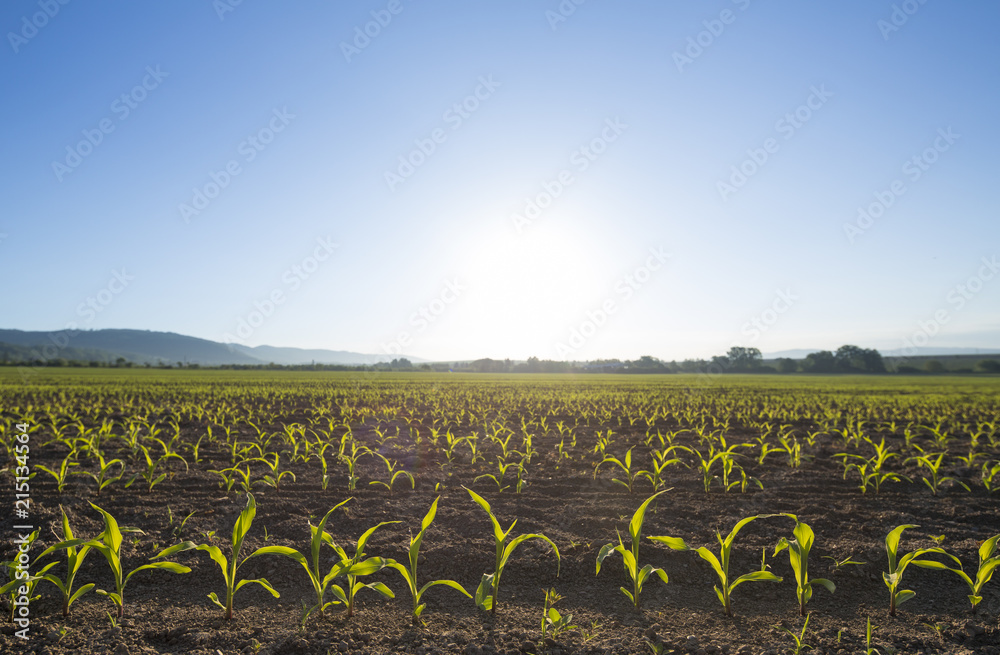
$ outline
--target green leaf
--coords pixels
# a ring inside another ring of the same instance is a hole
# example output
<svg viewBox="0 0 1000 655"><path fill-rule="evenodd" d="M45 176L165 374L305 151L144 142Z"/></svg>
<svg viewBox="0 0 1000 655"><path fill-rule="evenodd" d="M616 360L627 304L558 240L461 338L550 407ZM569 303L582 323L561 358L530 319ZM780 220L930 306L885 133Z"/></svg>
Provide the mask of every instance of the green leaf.
<svg viewBox="0 0 1000 655"><path fill-rule="evenodd" d="M233 591L237 591L244 586L250 584L257 584L264 588L271 593L273 597L277 598L281 596L270 584L266 579L260 578L258 579L245 579L236 584Z"/></svg>
<svg viewBox="0 0 1000 655"><path fill-rule="evenodd" d="M907 601L915 596L916 592L909 590L901 590L897 592L895 597L897 606Z"/></svg>
<svg viewBox="0 0 1000 655"><path fill-rule="evenodd" d="M532 539L540 539L546 541L553 549L557 557L557 577L559 574L559 570L561 566L561 557L557 546L547 536L540 534L531 533L520 535L511 541L504 550L501 562L506 562L517 546L526 541Z"/></svg>
<svg viewBox="0 0 1000 655"><path fill-rule="evenodd" d="M174 562L157 562L144 565L138 567L129 573L125 578L125 583L136 573L143 570L149 570L153 569L164 570L179 574L189 573L192 570L188 567Z"/></svg>
<svg viewBox="0 0 1000 655"><path fill-rule="evenodd" d="M460 592L471 599L472 595L461 585L457 582L452 580L435 580L427 583L419 590L418 595L422 596L427 589L434 586L441 585L450 587Z"/></svg>
<svg viewBox="0 0 1000 655"><path fill-rule="evenodd" d="M223 610L227 609L225 605L221 603L216 593L212 592L207 595L213 603Z"/></svg>
<svg viewBox="0 0 1000 655"><path fill-rule="evenodd" d="M90 591L93 590L96 585L93 583L89 583L84 585L71 595L66 604L68 608L71 604L81 596Z"/></svg>
<svg viewBox="0 0 1000 655"><path fill-rule="evenodd" d="M896 571L896 562L899 542L903 531L910 528L917 528L917 525L909 524L905 524L897 527L888 533L885 539L885 543L890 565L889 566L891 571Z"/></svg>
<svg viewBox="0 0 1000 655"><path fill-rule="evenodd" d="M237 520L234 524L231 540L234 560L237 557L242 545L243 540L251 527L256 513L256 505L254 497L249 493L247 493L247 504L246 509L242 510Z"/></svg>
<svg viewBox="0 0 1000 655"><path fill-rule="evenodd" d="M719 560L714 554L705 547L699 547L696 552L706 561L710 564L717 574L723 585L728 585L728 577L723 569Z"/></svg>
<svg viewBox="0 0 1000 655"><path fill-rule="evenodd" d="M782 578L778 577L769 571L756 571L742 575L734 581L730 587L731 591L744 582L751 581L764 581L781 582Z"/></svg>
<svg viewBox="0 0 1000 655"><path fill-rule="evenodd" d="M830 593L834 593L836 589L835 584L831 580L822 578L815 578L810 580L810 584L819 584L825 587Z"/></svg>
<svg viewBox="0 0 1000 655"><path fill-rule="evenodd" d="M687 551L691 548L680 538L665 536L651 536L647 539L657 542L662 543L674 550L683 551Z"/></svg>
<svg viewBox="0 0 1000 655"><path fill-rule="evenodd" d="M380 582L376 582L365 585L366 587L371 589L377 592L383 596L389 598L395 598L394 594L384 583Z"/></svg>
<svg viewBox="0 0 1000 655"><path fill-rule="evenodd" d="M475 597L475 602L478 607L483 610L488 611L492 608L493 602L492 594L494 574L484 574L477 589Z"/></svg>
<svg viewBox="0 0 1000 655"><path fill-rule="evenodd" d="M248 556L245 561L255 557L271 554L286 557L295 561L308 568L308 563L304 555L298 551L289 547L279 546L266 546L258 549Z"/></svg>
<svg viewBox="0 0 1000 655"><path fill-rule="evenodd" d="M660 495L668 490L663 490L652 495L643 502L633 515L629 525L629 533L634 544L638 541L644 521L645 514L650 503Z"/></svg>
<svg viewBox="0 0 1000 655"><path fill-rule="evenodd" d="M185 541L169 547L158 554L150 558L155 560L164 557L168 557L177 553L195 549L198 547L192 541Z"/></svg>
<svg viewBox="0 0 1000 655"><path fill-rule="evenodd" d="M360 562L348 566L344 571L345 574L353 576L367 576L380 570L388 565L388 560L378 557L372 557Z"/></svg>
<svg viewBox="0 0 1000 655"><path fill-rule="evenodd" d="M608 543L600 549L599 553L597 557L596 566L596 570L595 574L599 574L601 567L603 562L609 554L615 550L615 545L612 543Z"/></svg>
<svg viewBox="0 0 1000 655"><path fill-rule="evenodd" d="M212 560L218 564L222 570L227 587L232 583L229 578L228 561L219 548L212 545L203 544L198 546L197 545L197 550L208 552Z"/></svg>

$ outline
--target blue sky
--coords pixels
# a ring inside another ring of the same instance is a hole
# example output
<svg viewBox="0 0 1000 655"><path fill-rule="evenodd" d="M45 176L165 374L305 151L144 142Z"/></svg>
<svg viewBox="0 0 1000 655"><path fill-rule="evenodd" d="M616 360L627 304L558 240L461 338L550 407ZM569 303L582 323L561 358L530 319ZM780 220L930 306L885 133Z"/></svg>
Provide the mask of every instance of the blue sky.
<svg viewBox="0 0 1000 655"><path fill-rule="evenodd" d="M856 344L881 349L967 347L1000 348L1000 230L996 189L1000 93L1000 4L845 0L775 4L752 0L674 3L595 0L290 2L210 1L96 3L16 0L0 6L3 126L0 164L6 209L0 217L0 327L33 330L128 328L172 331L220 341L412 355L432 359L500 358L707 357L739 344L771 351Z"/></svg>

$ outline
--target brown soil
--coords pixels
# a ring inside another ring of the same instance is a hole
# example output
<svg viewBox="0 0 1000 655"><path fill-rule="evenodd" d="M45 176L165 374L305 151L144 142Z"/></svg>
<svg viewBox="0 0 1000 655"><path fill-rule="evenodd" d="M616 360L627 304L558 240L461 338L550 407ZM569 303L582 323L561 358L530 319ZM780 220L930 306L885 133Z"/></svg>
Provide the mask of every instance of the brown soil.
<svg viewBox="0 0 1000 655"><path fill-rule="evenodd" d="M540 531L556 542L563 556L559 577L554 554L543 541L529 541L518 549L504 573L496 617L478 610L472 601L443 586L428 591L424 627L410 621L411 598L397 573L387 570L375 575L397 593L393 601L364 590L355 616L348 619L338 607L298 628L302 603L313 599L307 576L295 562L275 556L250 560L240 571L240 577L266 577L282 595L276 600L255 584L236 593L234 619L227 623L206 594L224 592L222 573L204 552L184 552L173 559L194 568L190 575L144 570L128 583L123 624L113 629L106 614L112 602L93 593L81 597L64 620L54 586L42 582L41 599L31 604L30 640L22 642L7 623L0 634L0 653L394 653L491 655L501 653L651 653L647 639L673 653L788 653L793 640L780 628L802 629L787 554L769 558L779 537L792 533L788 518L767 518L750 523L736 538L732 569L738 575L760 568L762 548L781 583L747 583L734 590L733 617L725 616L712 588L715 574L695 553L674 551L645 540L640 561L666 569L670 583L649 579L638 611L618 589L627 582L619 556L611 555L595 577L595 560L601 546L613 540L652 489L648 481L637 482L634 494L611 482L611 467L593 477L592 430L581 426L577 460L555 467L554 437L538 438L527 486L521 494L472 480L487 469L470 466L465 449L455 464L442 466L442 457L401 437L381 449L417 475L416 491L398 485L392 496L367 482L386 478L381 460L362 458L358 490L348 493L344 469L332 463L329 490L321 491L317 461L293 466L297 480L284 479L282 490L255 487L258 514L242 554L268 544L307 550L310 517L314 523L333 505L352 495L346 511L337 511L327 528L339 543L349 543L379 521L402 521L379 529L369 543L368 554L405 560L408 540L437 494L441 496L437 518L423 542L420 581L453 577L473 593L483 573L492 571L494 550L490 520L461 487L467 484L488 499L504 527L516 518L515 534ZM738 520L753 514L791 512L812 526L816 534L810 573L836 581L835 595L816 587L805 641L815 653L864 653L866 618L877 626L874 643L881 653L1000 653L1000 584L988 583L977 615L970 614L965 584L953 573L909 568L904 583L918 594L890 618L883 540L889 529L906 522L920 525L904 533L902 550L933 546L930 536L945 535L944 547L961 557L967 571L976 569L977 543L1000 531L997 501L975 484L971 493L955 486L934 498L922 483L887 483L878 494L862 494L831 455L841 448L823 436L800 469L792 469L776 454L762 466L746 459L747 472L763 480L764 489L704 492L695 469L669 468L672 487L647 516L643 535L671 535L717 552L716 529L727 533ZM33 520L44 529L34 554L54 542L62 504L77 536L96 537L102 525L91 501L115 515L121 525L142 528L147 535L122 547L127 571L178 539L168 522L167 505L176 520L194 511L179 537L203 543L209 530L226 553L234 520L246 502L244 494L219 490L218 477L206 471L228 466L228 452L216 446L202 446L202 462L187 472L173 464L173 474L147 494L140 480L128 490L116 482L97 499L91 480L75 476L61 495L50 477L40 473L33 481ZM573 615L574 629L546 642L540 639L543 587L553 587L564 596L557 609ZM105 588L111 583L107 563L91 552L77 577L77 585L92 581ZM624 427L614 451L636 442L635 461L648 462L642 429ZM54 447L31 462L56 467L63 453ZM828 556L865 562L835 571ZM355 436L376 448L374 430L359 427ZM1 553L9 560L12 550L7 539ZM6 484L2 502L13 504Z"/></svg>

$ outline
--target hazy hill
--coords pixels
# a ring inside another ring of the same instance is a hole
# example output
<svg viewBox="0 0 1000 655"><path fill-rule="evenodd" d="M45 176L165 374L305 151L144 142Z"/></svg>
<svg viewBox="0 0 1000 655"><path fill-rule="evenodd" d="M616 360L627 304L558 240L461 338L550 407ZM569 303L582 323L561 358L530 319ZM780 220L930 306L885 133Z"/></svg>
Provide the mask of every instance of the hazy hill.
<svg viewBox="0 0 1000 655"><path fill-rule="evenodd" d="M137 330L115 329L69 332L42 332L0 329L0 357L11 360L40 359L94 360L112 362L121 357L133 363L180 363L210 366L231 364L240 365L256 365L272 363L287 365L319 363L356 365L392 360L391 356L362 354L344 351L298 349L267 346L249 347L236 344L227 344L174 333Z"/></svg>

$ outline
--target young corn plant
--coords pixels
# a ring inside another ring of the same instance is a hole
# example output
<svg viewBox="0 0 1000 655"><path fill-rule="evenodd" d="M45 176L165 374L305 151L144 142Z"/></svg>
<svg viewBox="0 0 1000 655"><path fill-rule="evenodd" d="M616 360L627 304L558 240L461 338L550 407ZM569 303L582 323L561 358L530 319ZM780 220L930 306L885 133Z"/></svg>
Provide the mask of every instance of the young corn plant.
<svg viewBox="0 0 1000 655"><path fill-rule="evenodd" d="M620 460L612 455L605 455L603 460L597 464L594 470L594 480L596 478L601 466L606 463L613 464L622 470L625 476L624 480L616 478L611 479L613 482L625 487L629 493L632 493L635 480L640 477L641 471L632 471L632 448L629 448L625 455L624 460Z"/></svg>
<svg viewBox="0 0 1000 655"><path fill-rule="evenodd" d="M268 471L260 481L260 483L273 488L276 492L280 492L280 486L281 480L288 475L294 482L296 479L295 473L290 470L280 470L280 457L278 453L274 452L269 454L273 455L273 461L266 456L262 456L259 460L267 466Z"/></svg>
<svg viewBox="0 0 1000 655"><path fill-rule="evenodd" d="M877 627L872 625L870 617L867 617L866 628L866 646L865 655L881 655L881 652L873 646L874 633Z"/></svg>
<svg viewBox="0 0 1000 655"><path fill-rule="evenodd" d="M225 617L227 621L232 619L233 605L233 598L236 591L249 584L258 584L269 592L277 599L280 595L265 578L237 580L237 574L240 567L248 560L259 555L266 554L266 548L259 549L249 556L240 561L240 554L245 538L251 527L256 513L256 505L253 495L247 493L247 506L241 512L234 525L231 540L232 551L228 559L217 546L205 544L197 545L197 549L208 553L212 560L217 563L223 574L226 587L226 596L224 605L215 592L211 592L208 596L214 604L225 611Z"/></svg>
<svg viewBox="0 0 1000 655"><path fill-rule="evenodd" d="M904 480L912 482L910 478L884 469L885 464L892 458L899 457L897 453L890 452L885 444L884 437L877 446L869 437L864 438L876 451L873 456L867 459L859 455L844 453L840 453L833 456L842 458L845 480L850 470L856 470L861 478L859 488L862 493L866 493L870 487L874 487L875 493L879 493L881 484L887 481L897 481ZM858 461L849 463L848 458Z"/></svg>
<svg viewBox="0 0 1000 655"><path fill-rule="evenodd" d="M78 466L78 462L72 461L73 455L72 453L64 458L60 464L58 471L53 470L43 465L38 464L34 467L52 476L56 483L58 493L62 494L65 488L71 474L70 467Z"/></svg>
<svg viewBox="0 0 1000 655"><path fill-rule="evenodd" d="M98 452L97 454L99 465L99 469L97 473L89 472L84 472L83 475L87 475L93 479L97 485L97 496L99 497L101 493L106 487L122 478L125 470L125 463L120 459L116 459L106 462L102 454ZM116 465L120 466L117 475L113 475L112 470Z"/></svg>
<svg viewBox="0 0 1000 655"><path fill-rule="evenodd" d="M431 587L441 585L450 587L460 592L471 599L472 595L458 583L452 580L438 580L430 581L418 588L417 567L420 547L425 534L435 518L440 495L433 502L421 523L421 528L415 537L411 537L408 552L408 566L390 559L388 566L400 573L409 588L413 602L412 619L414 623L422 622L420 617L427 605L421 602L424 594Z"/></svg>
<svg viewBox="0 0 1000 655"><path fill-rule="evenodd" d="M378 557L366 557L364 551L368 540L376 530L385 525L399 523L399 521L380 522L380 523L369 529L359 538L353 556L348 555L346 550L331 540L330 543L339 558L338 564L343 567L347 580L346 589L335 584L330 588L338 603L345 604L348 619L354 615L355 600L356 594L365 589L370 589L388 598L394 598L394 593L382 582L363 583L357 579L377 572L389 566L392 560Z"/></svg>
<svg viewBox="0 0 1000 655"><path fill-rule="evenodd" d="M981 481L987 492L991 494L1000 489L1000 462L988 462L983 464L981 472Z"/></svg>
<svg viewBox="0 0 1000 655"><path fill-rule="evenodd" d="M490 473L477 476L473 481L475 483L481 480L492 480L497 486L498 493L510 487L503 484L508 470L513 467L518 466L516 462L507 462L499 456L497 456L497 474Z"/></svg>
<svg viewBox="0 0 1000 655"><path fill-rule="evenodd" d="M340 603L339 599L327 603L325 599L326 594L333 580L343 575L350 565L342 562L337 562L324 574L320 567L321 552L323 544L333 547L333 537L324 529L335 511L353 499L349 498L330 509L317 526L310 525L311 535L309 557L299 551L284 546L267 546L257 550L254 555L274 554L290 558L303 566L309 578L316 596L316 604L304 611L303 623L307 620L309 615L317 610L324 615L327 607Z"/></svg>
<svg viewBox="0 0 1000 655"><path fill-rule="evenodd" d="M757 581L781 582L781 578L766 570L760 570L748 573L731 580L729 568L734 539L743 527L755 520L761 518L768 518L775 515L757 515L745 518L738 522L728 536L724 538L717 530L717 539L720 545L720 557L716 557L707 547L701 547L696 550L699 556L710 564L718 576L719 584L714 588L727 616L732 616L731 603L731 595L734 589L744 582ZM681 539L664 539L654 537L650 539L663 542L675 550L691 550Z"/></svg>
<svg viewBox="0 0 1000 655"><path fill-rule="evenodd" d="M916 461L919 467L928 469L929 476L921 477L921 480L932 490L932 495L937 496L942 484L949 482L956 484L962 487L967 491L971 491L970 487L963 482L952 477L945 476L941 474L941 468L945 453L921 455L908 458L903 462Z"/></svg>
<svg viewBox="0 0 1000 655"><path fill-rule="evenodd" d="M376 456L383 460L386 466L389 477L389 481L385 482L378 480L369 481L370 485L382 486L388 489L390 497L391 497L394 486L397 480L401 477L410 481L411 485L411 489L415 489L415 480L413 475L409 472L403 469L395 470L400 462L393 460L391 461L386 457L380 453L375 453Z"/></svg>
<svg viewBox="0 0 1000 655"><path fill-rule="evenodd" d="M794 573L797 587L796 593L799 604L800 616L807 616L806 605L811 598L814 584L822 585L831 593L835 592L835 584L827 578L816 578L810 579L808 573L808 559L815 537L814 533L810 526L799 521L795 514L783 514L796 522L793 532L793 539L790 541L783 536L779 542L772 557L776 555L784 549L788 550L791 567Z"/></svg>
<svg viewBox="0 0 1000 655"><path fill-rule="evenodd" d="M792 651L793 655L800 655L804 650L812 648L803 642L804 641L810 616L807 614L800 634L797 634L786 628L782 628L785 632L791 636L794 641L795 645Z"/></svg>
<svg viewBox="0 0 1000 655"><path fill-rule="evenodd" d="M189 466L182 456L175 453L169 452L154 460L149 453L149 449L141 444L139 446L146 462L146 468L136 474L126 483L125 487L128 488L140 477L146 481L147 485L147 492L151 492L154 486L166 479L168 474L165 472L157 475L157 472L163 464L173 458L179 459L185 464L186 470Z"/></svg>
<svg viewBox="0 0 1000 655"><path fill-rule="evenodd" d="M54 574L46 573L48 566L42 571L41 579L50 582L59 589L63 599L62 612L63 617L68 616L70 607L79 597L92 590L96 586L93 582L84 585L75 591L73 589L75 577L91 547L85 543L79 544L79 540L75 539L64 510L60 507L62 514L63 541L51 546L40 554L37 559L40 560L58 550L65 550L67 557L67 567L64 580L60 580Z"/></svg>
<svg viewBox="0 0 1000 655"><path fill-rule="evenodd" d="M981 543L978 551L979 563L976 576L974 580L960 568L951 570L960 576L968 586L970 591L968 598L971 604L972 611L976 612L977 606L982 600L981 589L991 578L993 573L1000 565L1000 556L997 552L1000 535L996 535Z"/></svg>
<svg viewBox="0 0 1000 655"><path fill-rule="evenodd" d="M356 474L357 464L361 457L373 454L371 450L366 446L360 444L352 438L350 440L350 453L348 454L345 447L347 440L342 440L340 458L346 465L348 470L348 490L353 491L356 489L356 485L360 478Z"/></svg>
<svg viewBox="0 0 1000 655"><path fill-rule="evenodd" d="M628 531L630 538L630 546L625 546L620 531L618 535L619 545L609 543L602 547L597 557L595 575L599 573L603 562L613 551L622 556L626 574L632 581L632 591L623 586L619 588L637 609L640 605L640 595L644 585L651 575L656 574L664 584L668 584L668 576L664 570L651 565L639 566L639 547L642 536L642 529L646 512L651 502L668 490L663 490L654 494L645 500L635 512L629 524ZM684 542L680 540L664 536L658 537L649 537L649 539L666 543L676 548Z"/></svg>
<svg viewBox="0 0 1000 655"><path fill-rule="evenodd" d="M118 523L111 514L91 503L92 507L104 516L104 530L96 539L85 542L88 546L104 555L112 571L115 587L112 593L97 588L96 593L110 598L116 607L116 619L122 619L124 610L124 592L126 584L133 575L139 571L157 569L180 574L191 572L190 568L174 562L162 561L140 566L126 574L123 569L120 554L120 549L123 539L123 532L142 533L142 531L134 528L119 528ZM195 548L193 542L183 542L167 548L150 559L154 560L170 556L176 553ZM82 545L82 540L77 540L77 545Z"/></svg>
<svg viewBox="0 0 1000 655"><path fill-rule="evenodd" d="M663 450L654 450L651 452L652 462L652 466L650 470L642 470L637 473L637 477L644 477L650 481L653 487L653 491L656 492L665 488L667 483L664 472L670 466L684 463L678 458L667 458L673 447L670 447Z"/></svg>
<svg viewBox="0 0 1000 655"><path fill-rule="evenodd" d="M492 511L489 503L470 489L463 487L477 504L487 513L493 526L496 552L495 566L493 574L484 574L476 593L475 598L476 605L481 609L496 614L501 577L507 563L517 547L526 541L533 539L539 539L548 543L553 549L557 557L557 578L561 564L561 558L558 548L546 535L533 533L524 534L507 541L518 519L514 520L508 529L504 531Z"/></svg>
<svg viewBox="0 0 1000 655"><path fill-rule="evenodd" d="M927 559L921 559L924 555L933 554L940 554L949 557L961 567L960 561L947 553L940 547L918 549L899 557L899 544L903 530L919 527L911 524L905 524L895 528L888 533L885 539L885 546L889 562L889 572L883 572L883 579L890 592L890 616L896 616L896 607L914 597L917 593L911 590L900 589L904 572L910 564L923 568L938 570L946 570L950 567L938 561Z"/></svg>

